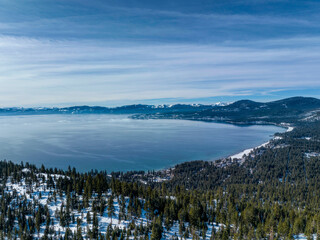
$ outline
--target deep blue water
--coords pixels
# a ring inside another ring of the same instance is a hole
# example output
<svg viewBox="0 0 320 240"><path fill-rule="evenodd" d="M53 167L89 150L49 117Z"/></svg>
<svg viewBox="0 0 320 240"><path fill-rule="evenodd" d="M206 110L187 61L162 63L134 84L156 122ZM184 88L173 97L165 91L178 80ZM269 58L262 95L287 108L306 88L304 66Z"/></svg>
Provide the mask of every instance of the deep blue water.
<svg viewBox="0 0 320 240"><path fill-rule="evenodd" d="M146 170L159 169L172 166L178 163L194 160L212 160L227 156L261 144L269 140L275 132L283 132L284 129L273 126L248 126L242 127L226 124L181 120L132 120L123 115L35 115L31 116L0 116L0 158L20 163L21 161L33 163L39 166L43 164L47 167L54 167L66 169L70 165L81 171L87 171L94 169L112 171Z"/></svg>

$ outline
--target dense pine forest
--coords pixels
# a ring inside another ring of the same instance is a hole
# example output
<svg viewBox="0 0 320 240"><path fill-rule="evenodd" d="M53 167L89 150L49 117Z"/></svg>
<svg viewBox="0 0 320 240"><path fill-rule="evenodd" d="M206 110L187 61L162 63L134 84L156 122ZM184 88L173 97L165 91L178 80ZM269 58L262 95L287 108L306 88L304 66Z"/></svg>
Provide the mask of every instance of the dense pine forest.
<svg viewBox="0 0 320 240"><path fill-rule="evenodd" d="M6 161L0 162L1 195L0 224L0 239L164 239L291 239L300 237L310 239L320 237L320 185L320 121L297 121L293 131L277 134L266 146L258 148L239 159L226 158L213 162L198 161L184 163L163 171L115 173L93 171L86 173L78 173L74 167L65 171L57 169L38 168L27 163L16 164Z"/></svg>

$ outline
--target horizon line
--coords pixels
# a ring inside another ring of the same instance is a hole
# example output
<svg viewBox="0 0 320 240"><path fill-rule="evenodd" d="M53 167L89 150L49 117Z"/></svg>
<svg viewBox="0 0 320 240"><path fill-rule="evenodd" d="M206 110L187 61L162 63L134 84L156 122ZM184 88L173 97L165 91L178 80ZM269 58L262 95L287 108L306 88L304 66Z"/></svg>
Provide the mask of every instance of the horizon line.
<svg viewBox="0 0 320 240"><path fill-rule="evenodd" d="M184 105L199 105L206 106L213 105L221 103L222 104L227 104L229 105L236 102L241 101L250 101L263 103L274 102L276 101L289 99L296 98L312 98L320 100L320 98L315 97L296 95L298 96L284 97L273 100L264 101L260 101L252 100L248 98L245 98L233 101L217 101L210 103L202 103L196 102L190 103L182 102L157 104L137 103L118 105L111 106L105 105L101 105L79 104L74 104L62 106L50 106L52 107L46 106L29 106L31 107L23 106L10 106L4 107L0 106L0 109L16 108L25 109L46 108L49 109L53 109L55 108L60 109L64 108L81 107L95 107L112 108L116 108L121 107L138 105L151 106L157 106Z"/></svg>

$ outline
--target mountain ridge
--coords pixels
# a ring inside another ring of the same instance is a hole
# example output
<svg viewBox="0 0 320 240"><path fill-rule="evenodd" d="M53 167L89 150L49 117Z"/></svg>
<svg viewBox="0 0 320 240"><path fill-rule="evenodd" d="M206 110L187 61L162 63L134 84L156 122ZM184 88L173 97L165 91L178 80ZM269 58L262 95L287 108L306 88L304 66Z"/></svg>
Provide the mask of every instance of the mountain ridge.
<svg viewBox="0 0 320 240"><path fill-rule="evenodd" d="M316 111L320 109L320 99L309 97L298 96L267 102L258 102L246 99L227 104L218 103L214 104L189 104L155 105L139 104L127 105L116 107L90 106L86 105L78 106L64 107L60 108L56 107L48 108L44 107L32 108L0 108L0 115L25 115L58 114L132 114L131 118L138 119L178 119L227 122L232 123L244 124L277 123L285 122L290 123L309 117L311 111Z"/></svg>
<svg viewBox="0 0 320 240"><path fill-rule="evenodd" d="M301 120L307 117L312 111L316 111L320 109L320 100L316 98L304 97L294 97L263 103L249 100L240 100L226 106L217 107L209 109L205 109L200 111L193 111L177 113L174 114L170 113L138 115L134 116L134 118L173 118L195 120L224 122L240 124L277 124L285 122L286 123L293 123Z"/></svg>
<svg viewBox="0 0 320 240"><path fill-rule="evenodd" d="M168 108L191 107L197 108L206 107L219 107L234 106L242 104L247 104L258 105L282 103L297 101L311 101L320 103L320 99L312 97L295 96L297 97L291 97L273 101L265 102L260 102L248 99L244 99L233 102L218 102L210 104L193 103L189 104L178 103L174 104L161 104L157 105L147 104L134 104L111 107L95 105L76 105L68 107L4 107L0 108L0 110L24 111L29 110L39 111L44 110L53 110L58 109L63 110L80 108L85 109L110 109L108 110L135 108Z"/></svg>

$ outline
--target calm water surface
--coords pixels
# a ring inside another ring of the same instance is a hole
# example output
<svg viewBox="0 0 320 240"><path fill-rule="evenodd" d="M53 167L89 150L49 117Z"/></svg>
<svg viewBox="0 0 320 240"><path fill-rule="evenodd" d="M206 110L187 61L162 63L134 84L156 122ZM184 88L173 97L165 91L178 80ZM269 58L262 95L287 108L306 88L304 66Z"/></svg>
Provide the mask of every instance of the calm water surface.
<svg viewBox="0 0 320 240"><path fill-rule="evenodd" d="M146 170L165 168L185 161L198 160L212 160L227 156L261 144L269 140L275 132L283 132L284 129L272 126L255 126L241 127L225 124L180 120L132 120L123 115L42 115L38 116L0 116L0 158L20 163L21 161L33 163L39 166L43 164L47 167L54 167L66 169L70 165L81 171L87 171L94 169L111 171Z"/></svg>

